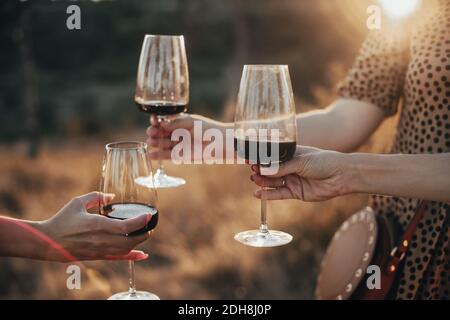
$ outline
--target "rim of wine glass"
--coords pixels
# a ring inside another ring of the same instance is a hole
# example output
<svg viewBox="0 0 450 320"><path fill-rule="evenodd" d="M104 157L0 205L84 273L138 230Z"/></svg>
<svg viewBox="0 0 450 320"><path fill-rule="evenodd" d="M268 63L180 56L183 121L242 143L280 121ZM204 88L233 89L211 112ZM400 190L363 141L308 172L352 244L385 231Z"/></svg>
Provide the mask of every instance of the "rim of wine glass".
<svg viewBox="0 0 450 320"><path fill-rule="evenodd" d="M286 64L245 64L244 67L249 68L288 68L288 65Z"/></svg>
<svg viewBox="0 0 450 320"><path fill-rule="evenodd" d="M166 35L168 34L161 35L149 34L145 34L145 38L157 37L164 38L184 38L184 35L178 35L180 34L174 35Z"/></svg>
<svg viewBox="0 0 450 320"><path fill-rule="evenodd" d="M147 144L143 142L135 141L115 141L117 142L113 142L106 144L105 148L108 150L118 149L123 150L142 149L147 149Z"/></svg>

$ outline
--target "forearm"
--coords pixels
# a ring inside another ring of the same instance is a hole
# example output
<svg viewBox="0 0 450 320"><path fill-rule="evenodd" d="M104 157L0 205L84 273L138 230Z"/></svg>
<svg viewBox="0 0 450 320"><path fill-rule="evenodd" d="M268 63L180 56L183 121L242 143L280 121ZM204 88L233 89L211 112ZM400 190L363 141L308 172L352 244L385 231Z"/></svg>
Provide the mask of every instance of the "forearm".
<svg viewBox="0 0 450 320"><path fill-rule="evenodd" d="M193 115L193 120L196 121L202 121L203 129L203 130L212 129L218 129L222 132L223 136L225 136L226 130L229 129L233 129L234 127L234 123L224 122L219 121L199 115Z"/></svg>
<svg viewBox="0 0 450 320"><path fill-rule="evenodd" d="M43 236L41 222L35 222L10 218L6 217L0 216L0 256L17 257L21 257L35 259L44 259L48 248L48 243L44 240L45 236Z"/></svg>
<svg viewBox="0 0 450 320"><path fill-rule="evenodd" d="M346 152L353 151L366 141L371 134L378 126L384 118L384 114L378 107L368 103L356 100L348 99L339 99L326 109L313 111L297 115L298 144L312 146L318 148Z"/></svg>
<svg viewBox="0 0 450 320"><path fill-rule="evenodd" d="M297 116L298 144L329 150L344 151L351 151L347 146L342 143L341 133L336 127L337 123L334 116L329 108L322 110L317 110L299 114Z"/></svg>
<svg viewBox="0 0 450 320"><path fill-rule="evenodd" d="M368 193L402 197L414 198L446 202L450 203L450 153L439 154L403 155L405 154L391 155L380 155L372 154L357 153L345 155L345 170L349 184L349 189L353 192Z"/></svg>

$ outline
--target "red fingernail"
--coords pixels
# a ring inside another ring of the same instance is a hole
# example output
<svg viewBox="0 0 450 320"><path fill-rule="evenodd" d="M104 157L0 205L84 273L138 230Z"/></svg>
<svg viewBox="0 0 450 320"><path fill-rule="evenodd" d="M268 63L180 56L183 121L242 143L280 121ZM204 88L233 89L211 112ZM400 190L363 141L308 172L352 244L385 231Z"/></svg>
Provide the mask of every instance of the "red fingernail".
<svg viewBox="0 0 450 320"><path fill-rule="evenodd" d="M147 259L149 256L148 254L140 254L136 256L136 261L139 261Z"/></svg>

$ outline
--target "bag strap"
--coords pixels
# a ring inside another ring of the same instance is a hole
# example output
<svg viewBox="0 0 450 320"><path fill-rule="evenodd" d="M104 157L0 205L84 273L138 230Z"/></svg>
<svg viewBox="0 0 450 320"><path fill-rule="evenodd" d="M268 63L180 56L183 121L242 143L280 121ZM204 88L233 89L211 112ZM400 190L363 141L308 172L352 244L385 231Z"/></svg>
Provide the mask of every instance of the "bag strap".
<svg viewBox="0 0 450 320"><path fill-rule="evenodd" d="M405 230L397 246L393 248L391 252L381 264L382 271L381 278L381 290L366 290L365 294L361 299L368 300L380 300L389 299L389 295L396 279L397 274L400 270L401 264L405 257L410 245L413 236L429 205L428 201L421 201L412 219Z"/></svg>
<svg viewBox="0 0 450 320"><path fill-rule="evenodd" d="M398 270L400 264L404 259L411 243L412 238L419 224L423 217L425 212L428 207L429 203L428 201L421 201L412 219L405 230L402 237L397 246L393 248L387 261L385 273L390 274L395 274Z"/></svg>

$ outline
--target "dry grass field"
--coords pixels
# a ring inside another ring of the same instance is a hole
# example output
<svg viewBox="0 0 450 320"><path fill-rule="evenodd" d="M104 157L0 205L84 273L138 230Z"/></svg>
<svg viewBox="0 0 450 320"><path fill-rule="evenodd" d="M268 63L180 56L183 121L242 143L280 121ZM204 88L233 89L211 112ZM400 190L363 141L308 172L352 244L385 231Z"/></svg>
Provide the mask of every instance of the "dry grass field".
<svg viewBox="0 0 450 320"><path fill-rule="evenodd" d="M269 203L269 227L291 232L295 241L284 247L264 249L246 247L233 240L234 233L258 226L259 212L259 201L251 196L255 186L249 181L250 169L244 165L198 166L191 165L177 166L166 163L169 172L183 177L188 181L185 186L175 189L160 190L159 195L160 224L155 233L141 248L150 253L150 260L137 263L137 283L139 288L156 292L162 299L243 299L313 299L314 286L319 264L325 248L333 232L346 217L366 203L367 195L354 195L321 203L303 203L299 201L277 201ZM103 139L71 141L46 141L38 160L26 160L21 144L0 147L0 214L27 219L44 219L51 216L72 197L97 189L104 143L109 142ZM0 298L13 299L104 299L114 292L127 288L127 264L123 262L87 262L82 264L82 289L70 291L66 287L66 264L0 258ZM365 151L384 151L393 131L395 119L391 119L380 128L370 142L364 147ZM120 140L143 138L141 133L120 134Z"/></svg>

